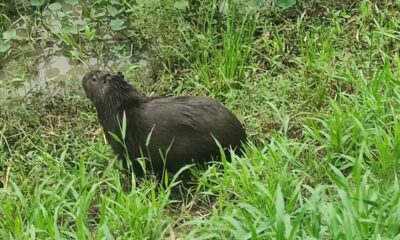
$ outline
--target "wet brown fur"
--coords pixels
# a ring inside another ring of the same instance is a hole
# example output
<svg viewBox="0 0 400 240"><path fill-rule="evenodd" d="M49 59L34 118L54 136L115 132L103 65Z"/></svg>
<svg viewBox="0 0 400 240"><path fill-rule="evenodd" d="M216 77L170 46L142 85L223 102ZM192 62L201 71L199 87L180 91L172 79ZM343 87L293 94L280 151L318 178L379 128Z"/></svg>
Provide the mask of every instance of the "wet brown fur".
<svg viewBox="0 0 400 240"><path fill-rule="evenodd" d="M242 142L246 142L246 133L238 119L223 105L207 97L194 96L164 97L149 98L140 93L124 79L123 74L104 71L95 70L86 74L83 78L82 83L86 94L96 107L99 121L103 128L107 139L112 148L121 158L125 159L126 151L133 164L133 169L138 176L143 174L142 168L136 158L143 156L151 160L146 166L157 174L161 174L165 167L170 172L176 172L182 167L191 163L199 163L203 164L219 157L219 149L215 142L215 138L224 149L232 148L239 150ZM122 139L121 129L123 113L126 117L126 136L124 140L126 148L113 137L110 132ZM165 160L160 154L160 150L166 158L166 164L164 165ZM149 136L150 138L148 146L145 145Z"/></svg>

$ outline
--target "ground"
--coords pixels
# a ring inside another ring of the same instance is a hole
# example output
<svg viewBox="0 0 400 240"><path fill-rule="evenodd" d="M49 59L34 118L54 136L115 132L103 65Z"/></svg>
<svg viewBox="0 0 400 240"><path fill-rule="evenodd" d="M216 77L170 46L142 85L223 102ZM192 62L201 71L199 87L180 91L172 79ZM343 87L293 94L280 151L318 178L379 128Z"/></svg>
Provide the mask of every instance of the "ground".
<svg viewBox="0 0 400 240"><path fill-rule="evenodd" d="M0 200L0 235L2 239L234 239L396 239L400 237L400 186L398 180L400 152L400 57L400 6L398 1L299 1L292 5L293 1L99 1L80 2L69 0L62 4L39 0L0 2L4 10L0 14ZM157 184L149 177L133 184L121 170L121 164L106 142L93 106L85 96L80 81L83 73L94 66L123 72L127 79L146 95L207 95L223 103L236 114L247 130L249 137L244 156L236 156L204 169L189 169L193 174L192 183L182 186L172 175L162 184Z"/></svg>

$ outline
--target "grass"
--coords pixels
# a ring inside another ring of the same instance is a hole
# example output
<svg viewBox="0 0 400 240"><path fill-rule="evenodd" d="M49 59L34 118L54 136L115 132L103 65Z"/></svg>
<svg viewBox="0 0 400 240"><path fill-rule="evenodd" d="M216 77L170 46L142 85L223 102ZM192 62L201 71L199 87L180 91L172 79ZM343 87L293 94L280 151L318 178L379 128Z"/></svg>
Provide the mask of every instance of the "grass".
<svg viewBox="0 0 400 240"><path fill-rule="evenodd" d="M70 1L80 12L84 21L72 29L73 16L71 12L61 13L57 6L45 2L35 7L29 6L33 2L13 2L17 9L0 14L1 26L0 44L7 43L11 46L1 56L1 66L9 73L0 77L0 224L0 238L5 239L286 239L400 239L400 188L398 179L400 152L400 110L399 5L394 1L365 1L349 4L344 1L302 1L284 10L266 5L236 4L225 6L218 1L191 1L188 9L185 1L167 1L149 3L129 1L110 3L95 0L90 6ZM34 75L35 43L47 38L60 44L65 55L86 62L91 55L101 60L114 60L113 69L122 71L140 89L149 95L208 95L224 103L244 122L250 139L243 157L235 156L229 162L225 159L204 170L193 169L195 184L184 187L179 185L177 179L169 178L168 184L158 185L150 177L138 185L119 170L122 166L105 141L99 126L94 108L79 89L79 78L67 78L68 93L50 97L37 90L23 97L15 93L19 85ZM139 55L146 55L150 63L155 84L146 80L137 62ZM49 29L45 11L63 20L61 29ZM28 37L13 36L13 31L28 33Z"/></svg>

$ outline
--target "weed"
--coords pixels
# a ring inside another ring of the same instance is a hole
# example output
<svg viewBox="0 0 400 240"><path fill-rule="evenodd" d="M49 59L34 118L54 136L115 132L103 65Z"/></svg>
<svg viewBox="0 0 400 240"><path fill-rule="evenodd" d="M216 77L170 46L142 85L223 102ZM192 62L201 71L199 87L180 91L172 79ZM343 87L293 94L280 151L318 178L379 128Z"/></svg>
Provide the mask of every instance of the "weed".
<svg viewBox="0 0 400 240"><path fill-rule="evenodd" d="M301 239L305 238L324 239L398 239L400 227L399 191L400 127L399 43L398 4L393 1L296 1L162 1L92 1L88 3L70 0L62 4L48 1L23 1L0 2L5 11L0 12L0 50L1 54L0 90L0 235L2 239L54 238L101 239L166 239ZM224 157L208 168L192 170L194 185L179 186L177 177L168 177L161 187L150 178L137 181L120 170L121 164L106 143L97 121L95 110L84 97L77 77L63 81L65 92L49 97L38 89L22 96L18 89L33 78L38 60L37 50L49 46L62 51L63 55L87 63L92 58L114 70L120 70L139 88L149 95L208 95L222 102L233 110L246 127L250 141L245 147L243 156ZM159 68L150 74L154 81L143 81L139 63L142 58Z"/></svg>

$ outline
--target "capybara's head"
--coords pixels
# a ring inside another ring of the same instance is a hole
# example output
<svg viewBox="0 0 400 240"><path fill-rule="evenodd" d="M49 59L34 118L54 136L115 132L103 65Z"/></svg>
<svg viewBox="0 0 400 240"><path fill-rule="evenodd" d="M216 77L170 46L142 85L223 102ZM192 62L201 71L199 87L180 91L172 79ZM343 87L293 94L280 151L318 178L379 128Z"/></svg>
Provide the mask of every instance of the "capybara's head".
<svg viewBox="0 0 400 240"><path fill-rule="evenodd" d="M142 96L134 88L134 87L125 80L121 72L115 73L109 71L93 70L84 75L82 80L82 84L85 92L87 96L94 104L96 108L100 113L104 112L109 112L118 109L124 102L133 100L132 101L136 100Z"/></svg>

